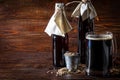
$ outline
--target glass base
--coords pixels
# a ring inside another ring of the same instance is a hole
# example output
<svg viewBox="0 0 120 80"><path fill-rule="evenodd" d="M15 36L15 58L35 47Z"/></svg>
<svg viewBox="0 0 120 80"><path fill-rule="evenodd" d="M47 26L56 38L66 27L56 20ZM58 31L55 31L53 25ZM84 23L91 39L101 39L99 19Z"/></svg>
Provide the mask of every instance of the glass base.
<svg viewBox="0 0 120 80"><path fill-rule="evenodd" d="M86 75L89 76L90 76L103 77L109 77L110 76L110 72L108 71L97 71L93 70L95 71L91 70L90 71L86 71Z"/></svg>

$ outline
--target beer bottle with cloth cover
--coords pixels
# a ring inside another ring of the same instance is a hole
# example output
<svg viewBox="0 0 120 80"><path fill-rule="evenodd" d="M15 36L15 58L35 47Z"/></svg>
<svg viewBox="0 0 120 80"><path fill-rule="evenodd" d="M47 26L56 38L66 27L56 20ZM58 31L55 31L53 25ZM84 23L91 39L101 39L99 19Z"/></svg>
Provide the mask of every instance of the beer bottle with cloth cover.
<svg viewBox="0 0 120 80"><path fill-rule="evenodd" d="M61 67L65 66L64 54L67 50L68 52L68 34L66 34L72 30L72 28L69 22L66 17L66 14L64 8L64 3L56 3L55 6L55 11L48 23L47 27L46 27L45 31L48 35L52 37L52 46L53 62L53 66L56 67Z"/></svg>
<svg viewBox="0 0 120 80"><path fill-rule="evenodd" d="M73 1L68 3L67 5L74 3L79 3L73 12L71 16L72 17L79 18L78 21L78 52L80 55L80 63L83 63L83 65L86 61L86 41L85 36L87 32L94 32L94 19L95 19L99 20L97 16L96 10L95 10L94 6L93 6L91 1L89 0L83 0L81 1Z"/></svg>

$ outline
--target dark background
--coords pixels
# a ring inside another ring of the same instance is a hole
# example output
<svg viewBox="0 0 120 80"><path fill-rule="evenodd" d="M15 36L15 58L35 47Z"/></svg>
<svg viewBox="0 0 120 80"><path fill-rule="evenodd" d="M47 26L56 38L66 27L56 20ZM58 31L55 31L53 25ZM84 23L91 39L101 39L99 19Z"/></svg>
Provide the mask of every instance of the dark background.
<svg viewBox="0 0 120 80"><path fill-rule="evenodd" d="M50 18L54 12L54 6L56 2L62 2L66 3L73 0L45 0L47 1L41 0L0 0L0 42L0 47L2 52L8 51L18 51L42 52L50 52L51 50L51 38L45 33L44 32L45 27L46 27L48 22ZM97 22L96 20L95 24L96 28L94 29L97 31L111 31L119 36L120 24L120 18L119 13L120 15L119 6L120 8L119 1L120 0L118 0L115 2L114 2L111 0L92 0L92 2L98 14L98 16L100 19L101 20ZM73 22L75 21L70 17L70 15L76 6L78 4L73 4L75 5L70 5L66 7L66 13L69 20L74 29L74 30L69 33L72 34L68 37L70 37L70 50L76 51L77 44L76 40L77 34L77 22ZM117 43L119 44L119 42ZM119 47L119 45L117 46Z"/></svg>

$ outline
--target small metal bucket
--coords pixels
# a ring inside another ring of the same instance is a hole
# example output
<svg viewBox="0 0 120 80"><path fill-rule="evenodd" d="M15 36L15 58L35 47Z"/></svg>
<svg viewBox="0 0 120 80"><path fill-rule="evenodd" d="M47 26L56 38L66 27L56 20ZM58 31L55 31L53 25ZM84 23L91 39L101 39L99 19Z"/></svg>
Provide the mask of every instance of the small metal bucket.
<svg viewBox="0 0 120 80"><path fill-rule="evenodd" d="M79 61L79 57L78 54L70 52L66 52L64 55L65 57L66 67L69 71L73 71L73 72L77 70L78 68Z"/></svg>

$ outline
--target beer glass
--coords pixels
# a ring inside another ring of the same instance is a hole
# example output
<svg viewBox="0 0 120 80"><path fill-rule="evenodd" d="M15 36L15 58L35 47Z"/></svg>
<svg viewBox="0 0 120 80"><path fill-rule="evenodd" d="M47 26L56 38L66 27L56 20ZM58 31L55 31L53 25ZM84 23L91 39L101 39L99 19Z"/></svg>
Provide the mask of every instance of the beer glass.
<svg viewBox="0 0 120 80"><path fill-rule="evenodd" d="M87 50L86 53L86 74L92 76L108 76L110 72L110 70L112 67L112 55L114 47L113 38L113 34L111 32L99 33L92 32L88 32L86 35L86 42L87 40L86 45Z"/></svg>

